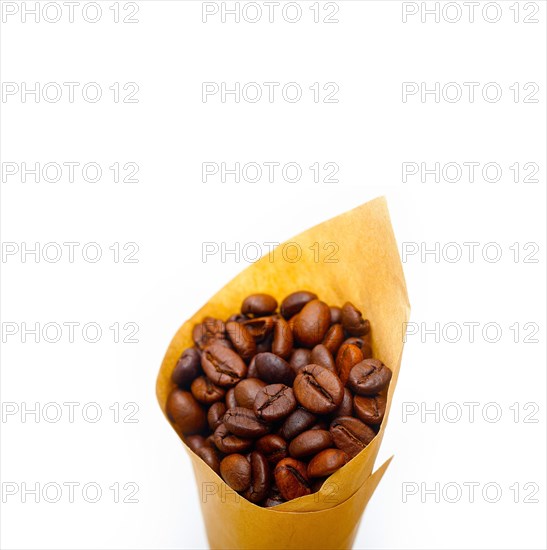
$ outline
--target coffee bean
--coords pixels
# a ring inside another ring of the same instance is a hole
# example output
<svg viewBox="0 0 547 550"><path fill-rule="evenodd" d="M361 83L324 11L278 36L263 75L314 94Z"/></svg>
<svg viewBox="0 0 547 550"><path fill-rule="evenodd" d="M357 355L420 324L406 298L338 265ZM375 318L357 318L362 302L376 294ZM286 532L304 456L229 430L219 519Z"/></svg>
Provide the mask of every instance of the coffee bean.
<svg viewBox="0 0 547 550"><path fill-rule="evenodd" d="M220 473L220 459L217 450L209 446L203 446L196 451L196 454L214 471L218 474Z"/></svg>
<svg viewBox="0 0 547 550"><path fill-rule="evenodd" d="M237 406L253 409L255 398L258 392L267 385L265 382L257 378L246 378L238 383L234 388L235 397L237 402Z"/></svg>
<svg viewBox="0 0 547 550"><path fill-rule="evenodd" d="M267 294L254 294L247 297L242 303L241 312L246 315L252 315L259 317L269 315L275 312L278 304L275 298Z"/></svg>
<svg viewBox="0 0 547 550"><path fill-rule="evenodd" d="M222 386L232 386L244 378L247 372L247 367L239 355L232 350L225 347L217 342L215 342L204 349L201 360L202 367L205 373L210 380L217 385Z"/></svg>
<svg viewBox="0 0 547 550"><path fill-rule="evenodd" d="M267 461L272 464L275 464L287 456L287 452L288 448L287 443L281 436L273 434L269 434L258 439L255 445L256 450L266 457Z"/></svg>
<svg viewBox="0 0 547 550"><path fill-rule="evenodd" d="M337 323L331 325L326 334L323 340L323 344L329 351L333 356L335 356L342 343L344 339L344 334L343 329L341 324Z"/></svg>
<svg viewBox="0 0 547 550"><path fill-rule="evenodd" d="M316 421L316 416L310 412L302 408L297 408L284 422L279 432L279 435L289 442L291 440L299 434L311 428Z"/></svg>
<svg viewBox="0 0 547 550"><path fill-rule="evenodd" d="M282 419L286 417L295 410L297 405L292 388L282 384L274 384L263 387L256 395L253 410L257 417L267 422L274 422Z"/></svg>
<svg viewBox="0 0 547 550"><path fill-rule="evenodd" d="M356 394L366 396L373 396L388 386L392 376L391 370L380 361L376 359L367 359L362 361L353 367L350 372L347 383L349 388Z"/></svg>
<svg viewBox="0 0 547 550"><path fill-rule="evenodd" d="M274 332L271 350L275 354L284 359L287 359L291 354L293 346L293 336L288 324L282 317L277 317L274 322Z"/></svg>
<svg viewBox="0 0 547 550"><path fill-rule="evenodd" d="M274 481L271 485L268 495L266 499L263 504L264 507L271 507L276 506L286 501L282 496Z"/></svg>
<svg viewBox="0 0 547 550"><path fill-rule="evenodd" d="M277 463L274 473L276 484L280 492L284 499L289 500L310 494L311 490L306 466L304 463L292 458L286 458Z"/></svg>
<svg viewBox="0 0 547 550"><path fill-rule="evenodd" d="M297 291L287 296L281 303L280 312L285 319L289 319L301 311L304 306L309 302L317 298L317 295L311 292L305 291Z"/></svg>
<svg viewBox="0 0 547 550"><path fill-rule="evenodd" d="M354 402L353 397L349 389L345 387L344 390L344 395L341 403L339 407L332 414L332 418L335 418L339 416L352 416L353 412L353 406Z"/></svg>
<svg viewBox="0 0 547 550"><path fill-rule="evenodd" d="M255 359L255 363L258 375L260 378L269 384L279 383L287 385L291 385L295 375L293 370L285 360L272 353L267 352L258 354Z"/></svg>
<svg viewBox="0 0 547 550"><path fill-rule="evenodd" d="M222 419L227 409L225 403L221 401L212 404L207 413L207 417L209 428L213 431L222 423Z"/></svg>
<svg viewBox="0 0 547 550"><path fill-rule="evenodd" d="M312 456L323 450L333 446L333 440L329 431L317 429L314 429L303 432L292 440L289 446L289 454L295 458L300 458Z"/></svg>
<svg viewBox="0 0 547 550"><path fill-rule="evenodd" d="M249 319L249 317L240 313L237 313L232 315L226 320L226 324L230 322L236 322L240 323Z"/></svg>
<svg viewBox="0 0 547 550"><path fill-rule="evenodd" d="M230 340L238 354L244 359L250 359L256 352L256 343L250 331L242 324L234 321L226 323L226 331Z"/></svg>
<svg viewBox="0 0 547 550"><path fill-rule="evenodd" d="M311 364L303 368L297 376L294 382L293 388L297 401L304 407L310 411L317 414L327 414L333 412L341 403L343 396L343 386L338 376L327 369L318 365Z"/></svg>
<svg viewBox="0 0 547 550"><path fill-rule="evenodd" d="M349 459L348 455L344 451L337 449L327 449L314 456L309 463L307 469L307 473L310 478L322 477L329 476L347 463Z"/></svg>
<svg viewBox="0 0 547 550"><path fill-rule="evenodd" d="M294 324L294 333L296 340L306 347L311 348L322 341L330 325L330 309L328 305L319 300L312 300L306 304L300 312Z"/></svg>
<svg viewBox="0 0 547 550"><path fill-rule="evenodd" d="M342 317L342 311L340 307L336 306L332 306L330 307L331 317L331 323L333 324L337 324L341 323Z"/></svg>
<svg viewBox="0 0 547 550"><path fill-rule="evenodd" d="M370 325L369 321L364 319L360 311L350 302L346 302L342 307L342 324L345 331L352 336L361 336L367 333L370 329Z"/></svg>
<svg viewBox="0 0 547 550"><path fill-rule="evenodd" d="M337 447L345 452L350 458L354 457L370 443L374 438L376 434L371 428L356 418L350 417L338 417L331 423L330 432Z"/></svg>
<svg viewBox="0 0 547 550"><path fill-rule="evenodd" d="M255 451L251 453L249 458L251 467L251 483L249 489L242 494L246 499L254 503L258 503L266 498L269 491L270 485L270 471L268 463L265 457L260 453Z"/></svg>
<svg viewBox="0 0 547 550"><path fill-rule="evenodd" d="M222 422L216 429L213 435L213 442L217 449L226 454L237 453L241 453L250 450L253 444L252 440L241 438L230 433L225 425Z"/></svg>
<svg viewBox="0 0 547 550"><path fill-rule="evenodd" d="M256 350L257 354L268 352L272 352L273 337L273 333L271 333L268 335L263 339L257 343L257 347Z"/></svg>
<svg viewBox="0 0 547 550"><path fill-rule="evenodd" d="M171 391L168 397L166 404L166 411L168 416L180 429L184 434L189 435L198 433L205 429L207 422L206 413L190 392L176 388Z"/></svg>
<svg viewBox="0 0 547 550"><path fill-rule="evenodd" d="M198 449L206 445L206 439L201 435L189 435L184 437L184 440L188 447L195 453L196 453Z"/></svg>
<svg viewBox="0 0 547 550"><path fill-rule="evenodd" d="M192 334L194 342L199 349L202 350L207 346L216 341L225 341L225 325L223 321L210 317L206 317L203 322L194 326Z"/></svg>
<svg viewBox="0 0 547 550"><path fill-rule="evenodd" d="M353 400L355 413L358 418L367 424L377 425L381 423L384 417L386 408L386 398L380 394L373 397L368 397L356 395Z"/></svg>
<svg viewBox="0 0 547 550"><path fill-rule="evenodd" d="M256 416L253 410L241 407L237 407L227 410L223 418L224 424L232 434L245 438L257 438L268 433L269 427L261 420Z"/></svg>
<svg viewBox="0 0 547 550"><path fill-rule="evenodd" d="M182 388L187 388L195 378L197 378L201 373L200 354L196 348L188 348L183 353L176 364L172 374L172 382Z"/></svg>
<svg viewBox="0 0 547 550"><path fill-rule="evenodd" d="M363 359L368 359L373 357L372 347L371 342L370 333L361 337L351 337L345 340L342 344L351 344L355 345L361 349L363 355Z"/></svg>
<svg viewBox="0 0 547 550"><path fill-rule="evenodd" d="M305 348L297 348L292 352L290 359L290 365L296 375L300 369L307 365L311 363L310 359L311 351Z"/></svg>
<svg viewBox="0 0 547 550"><path fill-rule="evenodd" d="M191 385L191 391L196 400L207 405L220 401L225 397L226 390L212 383L210 379L205 376L200 376L193 381Z"/></svg>
<svg viewBox="0 0 547 550"><path fill-rule="evenodd" d="M263 341L271 334L274 326L274 319L271 317L261 317L259 318L251 319L242 323L258 344Z"/></svg>
<svg viewBox="0 0 547 550"><path fill-rule="evenodd" d="M225 401L227 410L228 409L233 408L237 406L238 406L237 399L236 401L235 394L235 388L231 388L227 391Z"/></svg>
<svg viewBox="0 0 547 550"><path fill-rule="evenodd" d="M251 483L251 465L247 459L242 454L231 454L223 459L220 464L220 470L221 476L228 485L234 490L238 492L242 492L248 489Z"/></svg>
<svg viewBox="0 0 547 550"><path fill-rule="evenodd" d="M322 344L317 344L312 350L310 356L310 363L317 364L335 373L336 373L336 368L334 360L332 355L330 351Z"/></svg>
<svg viewBox="0 0 547 550"><path fill-rule="evenodd" d="M339 376L343 384L346 385L352 367L363 360L363 355L361 350L356 346L352 344L343 344L340 348L336 357L336 368Z"/></svg>

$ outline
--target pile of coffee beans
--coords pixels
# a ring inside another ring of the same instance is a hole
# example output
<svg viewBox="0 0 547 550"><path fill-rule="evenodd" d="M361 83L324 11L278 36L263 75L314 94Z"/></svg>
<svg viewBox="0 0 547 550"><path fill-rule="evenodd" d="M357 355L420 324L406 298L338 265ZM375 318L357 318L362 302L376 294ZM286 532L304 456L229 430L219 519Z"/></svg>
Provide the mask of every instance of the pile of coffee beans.
<svg viewBox="0 0 547 550"><path fill-rule="evenodd" d="M166 404L168 416L181 430L188 446L226 481L229 486L253 503L269 507L317 491L325 479L362 451L374 438L384 417L387 390L392 373L381 361L372 357L370 324L353 304L347 302L342 307L330 306L308 291L298 291L287 296L278 307L277 299L267 294L252 294L243 301L241 311L224 321L209 316L193 328L194 346L185 350L175 366L172 376L174 387Z"/></svg>

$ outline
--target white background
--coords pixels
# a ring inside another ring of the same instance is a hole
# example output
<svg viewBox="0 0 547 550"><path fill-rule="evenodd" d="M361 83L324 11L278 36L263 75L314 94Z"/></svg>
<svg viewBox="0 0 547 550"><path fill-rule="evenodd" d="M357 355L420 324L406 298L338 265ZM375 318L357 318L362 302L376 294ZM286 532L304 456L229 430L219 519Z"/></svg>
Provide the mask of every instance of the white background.
<svg viewBox="0 0 547 550"><path fill-rule="evenodd" d="M313 23L312 2L301 2L302 20L291 25L277 10L274 23L221 22L218 14L203 24L200 1L138 2L137 23L114 23L113 2L100 2L103 17L96 23L86 23L78 6L71 24L66 7L58 23L22 18L23 3L2 7L2 81L17 84L79 82L73 104L65 93L57 103L17 94L2 96L2 389L1 453L2 501L1 547L8 549L206 548L206 540L189 460L155 401L155 377L167 345L178 326L234 275L246 267L252 254L202 257L203 242L241 249L248 243L281 242L306 228L380 195L386 195L401 252L417 252L403 257L412 310L411 325L389 423L377 464L396 455L367 509L354 548L545 548L545 533L545 173L546 3L497 1L486 17L502 16L497 23L486 22L481 2L471 23L465 7L459 22L414 15L402 22L402 1L338 1L337 24ZM297 162L304 171L300 182L242 182L201 181L202 162ZM202 82L298 82L304 91L301 101L288 104L277 91L274 102L221 101L218 95L202 102ZM77 169L74 182L51 182L6 173L23 163L97 162L104 171L98 183L87 182ZM464 174L457 183L414 176L402 181L402 163L481 163L473 183ZM66 328L56 344L22 333L24 324L98 323L104 332L96 344L85 342L79 327L71 344ZM465 95L456 103L413 94L403 103L402 83L458 83ZM79 483L71 503L67 487L56 504L22 490L68 482ZM138 164L137 183L114 183L110 168L116 162ZM64 252L56 264L19 251L56 242ZM336 162L339 182L313 182L308 166ZM336 82L338 103L315 103L309 85ZM114 102L110 85L137 82L137 103ZM20 411L56 402L64 413L56 423ZM137 343L114 343L113 323L138 325ZM514 163L538 165L537 182L514 181ZM87 82L99 82L104 96L94 104L83 99L80 91ZM104 255L96 264L81 258L84 244L98 242ZM100 485L103 496L94 504L85 501L81 488L86 482ZM499 182L485 182L480 170L491 161L503 170ZM103 417L94 424L82 416L83 404L99 403ZM494 82L503 90L499 102L482 99L483 85ZM524 103L522 88L531 81L539 86L536 103ZM110 487L120 483L121 500L136 486L136 503L116 502ZM125 243L137 243L136 263L123 263ZM469 101L463 82L477 82L475 101ZM72 263L63 242L80 242ZM72 423L63 402L79 403ZM132 10L130 3L118 2L122 18ZM120 242L121 260L115 263L112 244ZM135 406L139 406L133 423L122 422ZM464 403L478 403L472 420ZM473 341L468 334L469 323L478 323ZM469 242L476 243L474 262L469 259ZM121 407L119 422L114 422L114 403ZM420 254L437 246L441 256ZM420 415L437 404L439 414ZM477 483L473 500L469 495L469 483ZM423 333L439 324L439 335ZM516 103L514 93L515 82L522 92ZM540 22L523 23L525 15Z"/></svg>

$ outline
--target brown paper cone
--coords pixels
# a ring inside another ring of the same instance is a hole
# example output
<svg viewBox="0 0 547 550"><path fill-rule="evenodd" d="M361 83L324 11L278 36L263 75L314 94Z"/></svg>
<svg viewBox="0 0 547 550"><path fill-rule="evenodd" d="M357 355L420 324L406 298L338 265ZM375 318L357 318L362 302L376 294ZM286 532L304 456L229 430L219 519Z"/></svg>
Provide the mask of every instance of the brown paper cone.
<svg viewBox="0 0 547 550"><path fill-rule="evenodd" d="M360 454L329 478L318 493L299 498L270 509L260 508L240 497L235 502L232 490L190 450L200 492L216 490L217 497L201 502L210 543L213 548L349 548L359 519L369 498L386 468L387 463L371 477L374 464L384 432L402 358L403 336L410 309L402 267L385 200L378 198L318 225L280 245L276 250L245 269L216 294L178 330L166 353L157 379L157 396L164 415L167 397L173 386L170 379L174 367L183 350L193 345L191 334L193 326L207 316L225 319L239 309L244 298L251 293L264 292L275 296L279 301L292 292L303 289L313 291L324 301L333 305L341 305L346 301L352 301L371 322L374 357L381 359L393 372L388 394L386 415L378 436ZM337 253L332 263L310 252L318 247L322 248L328 243L334 243ZM287 250L288 243L295 243L289 259L293 259L295 250L303 251L298 261L288 261L280 251ZM335 521L337 535L328 535L324 521ZM284 527L272 538L270 531L276 529L281 521ZM300 536L302 526L306 531ZM173 425L180 437L181 432Z"/></svg>

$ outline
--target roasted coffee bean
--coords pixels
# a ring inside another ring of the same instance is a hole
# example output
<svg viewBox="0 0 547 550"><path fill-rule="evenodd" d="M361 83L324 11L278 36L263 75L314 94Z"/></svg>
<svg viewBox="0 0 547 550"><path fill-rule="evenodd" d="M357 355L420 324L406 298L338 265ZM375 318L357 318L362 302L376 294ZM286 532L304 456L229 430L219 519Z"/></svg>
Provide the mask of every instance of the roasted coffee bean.
<svg viewBox="0 0 547 550"><path fill-rule="evenodd" d="M258 503L266 498L270 487L270 471L268 463L265 457L260 453L255 451L250 454L249 460L251 467L251 483L249 489L242 495L248 500L254 503Z"/></svg>
<svg viewBox="0 0 547 550"><path fill-rule="evenodd" d="M237 399L236 401L235 394L235 388L231 388L227 391L225 401L227 410L228 409L233 408L237 406L238 406Z"/></svg>
<svg viewBox="0 0 547 550"><path fill-rule="evenodd" d="M352 344L343 344L340 348L336 357L336 368L339 376L343 384L346 385L352 367L363 360L363 355L361 350L356 346Z"/></svg>
<svg viewBox="0 0 547 550"><path fill-rule="evenodd" d="M267 385L265 382L257 378L246 378L238 383L234 388L235 398L237 402L237 406L243 407L251 409L253 408L256 395L259 391Z"/></svg>
<svg viewBox="0 0 547 550"><path fill-rule="evenodd" d="M269 490L267 498L262 505L265 507L271 507L276 506L286 501L282 496L274 481L273 481Z"/></svg>
<svg viewBox="0 0 547 550"><path fill-rule="evenodd" d="M254 294L249 296L243 301L241 309L242 314L247 315L252 315L256 317L271 315L277 310L277 300L273 297L271 295L258 293L260 294Z"/></svg>
<svg viewBox="0 0 547 550"><path fill-rule="evenodd" d="M355 345L361 349L363 355L363 359L368 359L373 357L372 347L371 342L370 333L361 337L351 337L345 340L342 344L351 344Z"/></svg>
<svg viewBox="0 0 547 550"><path fill-rule="evenodd" d="M183 353L176 364L172 374L172 382L182 388L187 388L195 378L196 378L202 373L200 361L200 354L196 348L188 348Z"/></svg>
<svg viewBox="0 0 547 550"><path fill-rule="evenodd" d="M311 292L305 291L297 291L287 296L281 303L280 312L285 319L289 319L301 311L306 304L311 301L317 299L317 295Z"/></svg>
<svg viewBox="0 0 547 550"><path fill-rule="evenodd" d="M375 359L367 359L362 361L353 367L350 372L347 383L349 388L356 394L366 396L373 396L388 386L392 376L392 371L379 360Z"/></svg>
<svg viewBox="0 0 547 550"><path fill-rule="evenodd" d="M289 500L310 494L311 490L306 466L304 463L292 458L286 458L277 463L274 473L276 484L283 498Z"/></svg>
<svg viewBox="0 0 547 550"><path fill-rule="evenodd" d="M196 453L198 449L206 445L206 439L201 435L190 435L184 437L184 441L191 450Z"/></svg>
<svg viewBox="0 0 547 550"><path fill-rule="evenodd" d="M258 438L268 433L269 427L261 420L256 416L253 410L241 407L237 407L227 410L223 418L224 424L232 434L245 438Z"/></svg>
<svg viewBox="0 0 547 550"><path fill-rule="evenodd" d="M327 414L333 412L341 403L344 395L342 383L336 374L318 365L311 364L301 369L294 382L293 388L297 401L304 407L310 411L317 414Z"/></svg>
<svg viewBox="0 0 547 550"><path fill-rule="evenodd" d="M300 369L307 365L311 363L310 359L311 351L305 348L297 348L292 352L290 359L290 365L295 373L296 375Z"/></svg>
<svg viewBox="0 0 547 550"><path fill-rule="evenodd" d="M260 353L271 352L273 341L273 333L271 333L263 339L257 343L257 346L256 351L258 355Z"/></svg>
<svg viewBox="0 0 547 550"><path fill-rule="evenodd" d="M256 441L255 448L256 450L266 457L267 461L272 464L275 464L282 459L287 457L288 448L287 443L281 436L273 434L269 434L262 437Z"/></svg>
<svg viewBox="0 0 547 550"><path fill-rule="evenodd" d="M196 451L196 454L214 471L218 474L220 473L220 459L217 450L209 446L203 446Z"/></svg>
<svg viewBox="0 0 547 550"><path fill-rule="evenodd" d="M296 340L304 346L310 348L320 343L323 339L330 325L330 309L328 305L319 300L312 300L306 304L300 312L294 324L294 333Z"/></svg>
<svg viewBox="0 0 547 550"><path fill-rule="evenodd" d="M217 385L222 386L232 386L244 378L247 372L247 367L244 362L238 354L232 350L225 347L217 342L215 342L204 349L201 360L202 367L205 373L210 380Z"/></svg>
<svg viewBox="0 0 547 550"><path fill-rule="evenodd" d="M381 423L384 417L386 408L386 397L382 395L377 395L373 397L368 397L356 395L353 400L355 413L358 418L367 424L377 425Z"/></svg>
<svg viewBox="0 0 547 550"><path fill-rule="evenodd" d="M272 384L264 387L256 394L253 410L257 417L267 422L275 422L286 417L295 410L297 405L292 388L282 384Z"/></svg>
<svg viewBox="0 0 547 550"><path fill-rule="evenodd" d="M347 454L350 458L354 457L372 441L376 434L371 428L356 418L350 417L338 417L331 423L330 432L336 446Z"/></svg>
<svg viewBox="0 0 547 550"><path fill-rule="evenodd" d="M196 400L207 405L220 401L224 398L226 391L225 389L213 384L209 378L205 376L200 376L193 381L191 385L191 391Z"/></svg>
<svg viewBox="0 0 547 550"><path fill-rule="evenodd" d="M322 420L313 425L310 429L311 430L328 430L329 426L328 423Z"/></svg>
<svg viewBox="0 0 547 550"><path fill-rule="evenodd" d="M207 420L206 413L190 392L176 388L171 391L168 397L166 404L166 411L168 416L179 428L185 436L198 433L204 430L207 424Z"/></svg>
<svg viewBox="0 0 547 550"><path fill-rule="evenodd" d="M363 318L361 312L350 302L346 302L342 307L342 324L345 331L352 336L361 336L366 334L370 329L370 325L369 321Z"/></svg>
<svg viewBox="0 0 547 550"><path fill-rule="evenodd" d="M231 454L223 459L220 464L220 473L225 482L234 490L238 492L242 492L247 490L251 483L251 465L244 455L238 454Z"/></svg>
<svg viewBox="0 0 547 550"><path fill-rule="evenodd" d="M335 362L331 353L324 344L318 344L312 349L310 357L310 363L317 364L335 373L337 372L336 369Z"/></svg>
<svg viewBox="0 0 547 550"><path fill-rule="evenodd" d="M192 334L194 342L199 349L202 350L209 345L217 340L221 341L225 341L225 325L223 321L210 317L206 317L203 322L194 326Z"/></svg>
<svg viewBox="0 0 547 550"><path fill-rule="evenodd" d="M241 438L230 433L225 425L223 423L218 426L213 435L213 442L217 449L226 454L237 453L241 453L250 450L253 444L252 440Z"/></svg>
<svg viewBox="0 0 547 550"><path fill-rule="evenodd" d="M207 413L207 417L209 428L213 431L222 423L222 419L227 409L225 403L221 401L212 404Z"/></svg>
<svg viewBox="0 0 547 550"><path fill-rule="evenodd" d="M271 317L261 317L259 318L251 319L242 323L253 337L257 343L259 343L269 336L273 329L274 325L274 319Z"/></svg>
<svg viewBox="0 0 547 550"><path fill-rule="evenodd" d="M310 478L324 477L330 475L339 469L347 463L349 459L348 455L343 451L339 449L326 449L321 452L312 458L307 467L307 473Z"/></svg>
<svg viewBox="0 0 547 550"><path fill-rule="evenodd" d="M346 387L344 387L344 395L342 401L340 405L332 414L330 418L334 419L339 416L353 416L353 396L350 390Z"/></svg>
<svg viewBox="0 0 547 550"><path fill-rule="evenodd" d="M314 414L302 408L297 408L284 422L278 434L288 442L298 435L306 430L310 429L315 423L317 418Z"/></svg>
<svg viewBox="0 0 547 550"><path fill-rule="evenodd" d="M247 316L240 313L237 313L232 315L226 320L226 324L230 322L236 322L240 323L249 319Z"/></svg>
<svg viewBox="0 0 547 550"><path fill-rule="evenodd" d="M260 378L269 384L279 383L287 385L291 385L295 375L293 370L285 360L272 353L267 352L258 354L255 359L255 363L258 375Z"/></svg>
<svg viewBox="0 0 547 550"><path fill-rule="evenodd" d="M303 432L292 440L289 446L289 454L295 458L300 458L312 456L323 450L333 446L333 440L329 431L317 429L314 429Z"/></svg>
<svg viewBox="0 0 547 550"><path fill-rule="evenodd" d="M331 323L333 324L337 324L341 323L342 317L342 311L340 307L336 306L332 306L330 307L331 317Z"/></svg>
<svg viewBox="0 0 547 550"><path fill-rule="evenodd" d="M247 328L243 324L234 321L226 323L226 331L230 340L232 343L234 348L243 359L250 359L256 352L256 343L252 335Z"/></svg>
<svg viewBox="0 0 547 550"><path fill-rule="evenodd" d="M344 340L344 334L343 329L341 324L337 323L331 325L326 334L323 340L323 344L329 351L334 357L338 351Z"/></svg>
<svg viewBox="0 0 547 550"><path fill-rule="evenodd" d="M293 336L288 324L282 317L277 317L274 322L274 330L271 351L275 354L284 359L288 359L293 348Z"/></svg>

